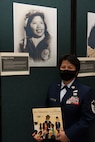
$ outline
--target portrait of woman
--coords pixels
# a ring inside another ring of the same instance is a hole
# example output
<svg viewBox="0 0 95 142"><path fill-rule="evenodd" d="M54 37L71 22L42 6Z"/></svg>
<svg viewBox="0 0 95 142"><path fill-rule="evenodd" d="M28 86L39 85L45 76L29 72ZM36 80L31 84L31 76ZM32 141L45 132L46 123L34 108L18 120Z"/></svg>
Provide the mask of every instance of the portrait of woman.
<svg viewBox="0 0 95 142"><path fill-rule="evenodd" d="M57 14L56 16L57 11L56 8L52 8L40 6L27 5L27 4L14 3L13 7L14 11L14 52L24 52L22 53L28 52L29 54L29 66L56 66L57 48ZM22 8L22 12L21 10ZM20 13L19 11L20 9ZM19 17L18 15L19 13Z"/></svg>
<svg viewBox="0 0 95 142"><path fill-rule="evenodd" d="M31 58L35 61L40 61L40 60L44 61L49 59L50 57L50 47L51 37L48 31L47 30L47 26L44 19L44 14L40 12L36 11L32 11L32 12L27 14L26 17L26 21L27 21L25 26L26 38L21 40L23 41L20 44L20 51L23 52L29 52L29 54L30 58Z"/></svg>
<svg viewBox="0 0 95 142"><path fill-rule="evenodd" d="M87 45L87 57L95 57L95 13L89 12L88 13L88 32Z"/></svg>

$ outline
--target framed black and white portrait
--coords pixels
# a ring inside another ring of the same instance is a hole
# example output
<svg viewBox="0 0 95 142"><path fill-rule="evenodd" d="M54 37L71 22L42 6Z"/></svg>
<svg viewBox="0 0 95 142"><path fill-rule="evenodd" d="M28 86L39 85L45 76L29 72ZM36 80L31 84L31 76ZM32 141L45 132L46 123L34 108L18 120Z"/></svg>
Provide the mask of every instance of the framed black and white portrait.
<svg viewBox="0 0 95 142"><path fill-rule="evenodd" d="M14 1L13 6L13 16L14 34L14 52L28 52L29 54L29 66L32 67L42 67L56 66L57 58L57 8L46 7L42 6L30 5L29 4L15 3Z"/></svg>

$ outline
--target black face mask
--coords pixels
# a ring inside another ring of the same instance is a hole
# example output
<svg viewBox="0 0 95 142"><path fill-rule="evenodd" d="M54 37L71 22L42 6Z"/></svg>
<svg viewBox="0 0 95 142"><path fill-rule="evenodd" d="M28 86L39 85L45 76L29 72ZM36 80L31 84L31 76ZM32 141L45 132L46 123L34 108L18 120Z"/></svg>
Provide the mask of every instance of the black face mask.
<svg viewBox="0 0 95 142"><path fill-rule="evenodd" d="M60 70L60 75L62 80L67 81L68 81L74 78L75 76L76 78L76 71L66 70Z"/></svg>

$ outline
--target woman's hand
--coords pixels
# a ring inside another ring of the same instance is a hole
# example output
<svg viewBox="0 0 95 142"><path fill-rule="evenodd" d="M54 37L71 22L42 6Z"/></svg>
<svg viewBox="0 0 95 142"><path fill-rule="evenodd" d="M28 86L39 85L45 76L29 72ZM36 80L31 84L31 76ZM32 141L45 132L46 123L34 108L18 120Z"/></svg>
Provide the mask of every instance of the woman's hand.
<svg viewBox="0 0 95 142"><path fill-rule="evenodd" d="M34 132L32 135L35 140L39 142L43 141L43 138L39 135Z"/></svg>
<svg viewBox="0 0 95 142"><path fill-rule="evenodd" d="M69 142L69 141L65 133L65 131L61 130L60 129L57 135L56 140L57 140L61 142Z"/></svg>

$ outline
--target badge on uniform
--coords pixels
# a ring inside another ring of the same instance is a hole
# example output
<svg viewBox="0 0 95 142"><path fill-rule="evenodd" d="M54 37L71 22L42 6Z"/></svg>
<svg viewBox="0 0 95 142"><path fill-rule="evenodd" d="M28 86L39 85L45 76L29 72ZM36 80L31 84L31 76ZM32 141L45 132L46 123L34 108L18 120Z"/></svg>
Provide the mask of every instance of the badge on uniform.
<svg viewBox="0 0 95 142"><path fill-rule="evenodd" d="M91 108L93 113L95 113L95 101L94 99L91 103Z"/></svg>
<svg viewBox="0 0 95 142"><path fill-rule="evenodd" d="M78 94L78 90L73 90L73 94L66 102L66 104L70 104L79 105L79 99ZM75 89L75 86L72 86L72 89Z"/></svg>
<svg viewBox="0 0 95 142"><path fill-rule="evenodd" d="M66 102L66 104L70 104L79 105L79 97L78 96L74 97L76 96L71 96Z"/></svg>

